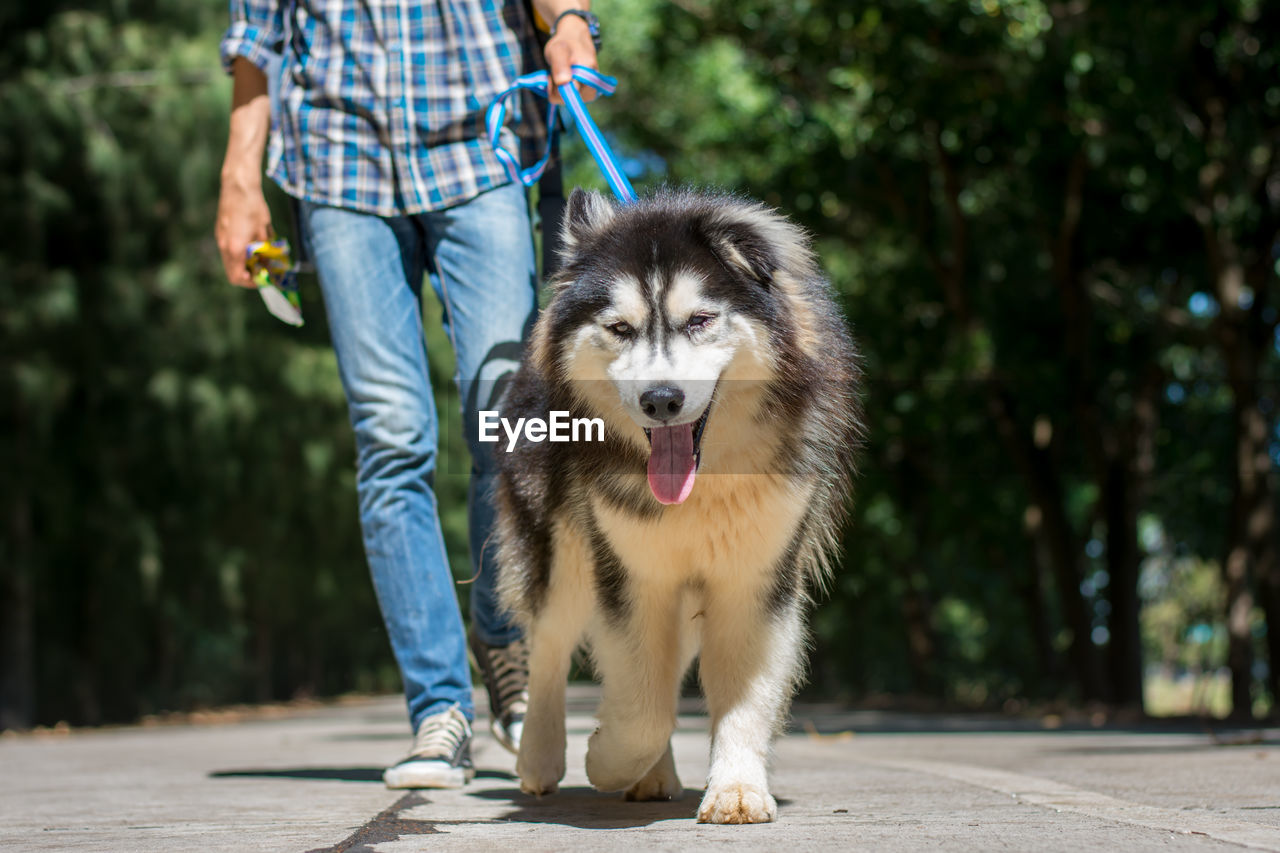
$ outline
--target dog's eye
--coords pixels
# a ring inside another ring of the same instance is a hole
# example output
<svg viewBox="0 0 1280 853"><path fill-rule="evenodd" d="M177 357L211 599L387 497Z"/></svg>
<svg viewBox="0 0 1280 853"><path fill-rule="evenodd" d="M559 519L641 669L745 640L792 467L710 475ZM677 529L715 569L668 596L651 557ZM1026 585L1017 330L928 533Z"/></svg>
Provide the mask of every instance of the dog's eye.
<svg viewBox="0 0 1280 853"><path fill-rule="evenodd" d="M691 331L695 331L703 329L710 325L715 318L715 314L699 313L691 316L687 323L687 329Z"/></svg>
<svg viewBox="0 0 1280 853"><path fill-rule="evenodd" d="M632 336L634 330L632 326L624 321L619 321L606 326L607 329L616 335L624 338Z"/></svg>

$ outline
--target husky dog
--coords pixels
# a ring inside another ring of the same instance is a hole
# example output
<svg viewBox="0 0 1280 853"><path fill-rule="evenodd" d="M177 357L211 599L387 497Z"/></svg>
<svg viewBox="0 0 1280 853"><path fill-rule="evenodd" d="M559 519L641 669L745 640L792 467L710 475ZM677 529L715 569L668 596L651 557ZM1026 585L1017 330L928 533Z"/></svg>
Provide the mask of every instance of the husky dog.
<svg viewBox="0 0 1280 853"><path fill-rule="evenodd" d="M532 333L521 367L507 389L504 417L543 418L556 409L605 421L604 441L557 443L522 440L499 450L498 537L501 597L525 628L529 644L530 696L517 765L523 791L538 795L554 792L565 771L565 686L572 653L585 638L603 685L598 728L590 738L585 770L593 786L637 800L667 799L682 794L670 746L681 679L696 655L712 724L711 766L697 820L717 824L773 821L777 805L768 788L766 760L801 670L807 590L823 580L842 519L860 430L856 350L801 230L760 204L725 195L671 191L620 208L598 194L575 191L567 203L563 267L551 280L553 295Z"/></svg>

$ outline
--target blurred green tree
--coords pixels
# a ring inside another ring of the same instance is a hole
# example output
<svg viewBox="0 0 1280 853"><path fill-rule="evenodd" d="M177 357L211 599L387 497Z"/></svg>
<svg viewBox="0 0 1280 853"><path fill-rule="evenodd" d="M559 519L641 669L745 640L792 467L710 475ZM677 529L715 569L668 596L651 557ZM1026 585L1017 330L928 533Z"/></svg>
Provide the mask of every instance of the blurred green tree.
<svg viewBox="0 0 1280 853"><path fill-rule="evenodd" d="M782 207L812 228L867 353L871 439L843 579L820 619L819 673L865 686L927 690L956 683L969 659L1006 692L1062 688L1065 673L1077 697L1137 706L1142 700L1138 518L1143 510L1169 513L1179 539L1223 560L1236 710L1251 708L1253 633L1265 633L1275 662L1277 630L1258 632L1248 616L1254 588L1266 596L1269 623L1275 626L1275 406L1280 107L1278 11L1258 2L1179 4L1006 0L849 3L806 0L786 4L685 0L672 4L601 3L636 35L611 42L607 68L625 81L607 123L635 148L655 152L667 166L662 179L731 186ZM1199 474L1198 514L1193 517L1162 486L1189 479L1186 459ZM1189 394L1169 374L1190 364L1198 371Z"/></svg>
<svg viewBox="0 0 1280 853"><path fill-rule="evenodd" d="M780 207L809 227L865 350L870 437L841 569L816 617L812 684L825 693L916 692L974 704L1025 696L1140 703L1144 664L1184 662L1190 619L1225 639L1197 646L1205 670L1228 662L1237 714L1280 692L1280 579L1276 519L1280 193L1280 8L1252 0L1166 4L1112 0L891 0L853 5L837 0L596 0L608 28L603 70L621 77L620 93L595 110L645 180L731 187ZM306 328L290 330L269 317L253 296L223 285L211 235L229 91L215 59L224 11L200 2L20 3L0 10L0 550L0 727L125 719L156 710L396 684L360 548L349 430L319 301L304 284ZM446 424L438 489L455 572L466 573L464 458L446 341L427 342ZM572 179L601 187L589 158L568 144Z"/></svg>
<svg viewBox="0 0 1280 853"><path fill-rule="evenodd" d="M216 62L221 13L202 4L101 4L25 6L3 31L0 72L0 327L0 394L4 397L3 504L3 723L118 720L161 709L248 699L263 700L384 684L388 657L360 553L352 483L351 441L319 304L305 306L313 323L298 333L271 320L253 295L224 286L211 236L229 92Z"/></svg>

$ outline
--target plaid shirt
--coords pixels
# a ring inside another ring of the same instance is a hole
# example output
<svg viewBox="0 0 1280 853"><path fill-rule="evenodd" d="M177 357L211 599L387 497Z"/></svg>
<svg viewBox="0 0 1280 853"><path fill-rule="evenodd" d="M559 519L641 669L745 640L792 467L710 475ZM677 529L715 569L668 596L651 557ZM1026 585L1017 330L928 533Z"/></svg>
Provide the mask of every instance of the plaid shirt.
<svg viewBox="0 0 1280 853"><path fill-rule="evenodd" d="M412 214L451 207L510 180L484 135L484 110L518 75L541 67L541 56L526 8L522 0L277 0L273 2L230 0L231 23L221 44L222 64L229 73L233 59L241 55L269 74L279 68L268 155L268 175L292 196L313 202L385 216ZM540 146L544 132L536 110L524 110L531 120L520 127L528 146ZM509 130L504 132L509 151L517 144Z"/></svg>

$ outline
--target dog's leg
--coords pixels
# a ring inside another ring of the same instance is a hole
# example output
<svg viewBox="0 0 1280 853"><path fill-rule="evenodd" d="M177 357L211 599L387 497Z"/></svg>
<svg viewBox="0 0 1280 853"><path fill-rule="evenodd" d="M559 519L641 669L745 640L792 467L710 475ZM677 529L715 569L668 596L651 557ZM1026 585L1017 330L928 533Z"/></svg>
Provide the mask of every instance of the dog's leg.
<svg viewBox="0 0 1280 853"><path fill-rule="evenodd" d="M716 596L709 593L699 670L711 717L712 729L711 760L706 791L697 813L699 823L754 823L775 820L777 804L768 791L767 764L773 735L788 704L793 687L803 635L799 604L791 603L783 614L768 613L757 601L737 595Z"/></svg>
<svg viewBox="0 0 1280 853"><path fill-rule="evenodd" d="M679 630L680 608L678 598L674 595L636 596L623 625L602 625L592 633L593 657L603 681L603 697L598 713L600 726L589 740L586 768L589 781L601 791L624 791L637 785L652 769L662 776L661 762L675 726L676 702L682 670L681 637ZM672 765L671 779L663 779L663 786L678 785Z"/></svg>
<svg viewBox="0 0 1280 853"><path fill-rule="evenodd" d="M629 801L677 800L683 796L683 787L676 770L671 743L669 738L666 751L656 764L647 772L643 778L625 792L624 798ZM680 621L680 642L678 672L681 682L698 651L698 632L693 622L702 614L692 612L700 607L700 598L697 603L687 598L683 602L685 609Z"/></svg>
<svg viewBox="0 0 1280 853"><path fill-rule="evenodd" d="M580 576L584 559L579 540L566 534L557 537L556 564L543 606L534 617L527 633L530 656L529 706L524 725L516 767L523 791L535 795L554 793L565 772L566 731L565 689L572 653L581 640L592 603L592 592Z"/></svg>
<svg viewBox="0 0 1280 853"><path fill-rule="evenodd" d="M529 704L522 735L516 765L522 791L536 795L555 793L565 772L565 689L572 652L577 643L577 637L569 638L561 625L548 624L548 620L539 618L529 632L530 654Z"/></svg>

